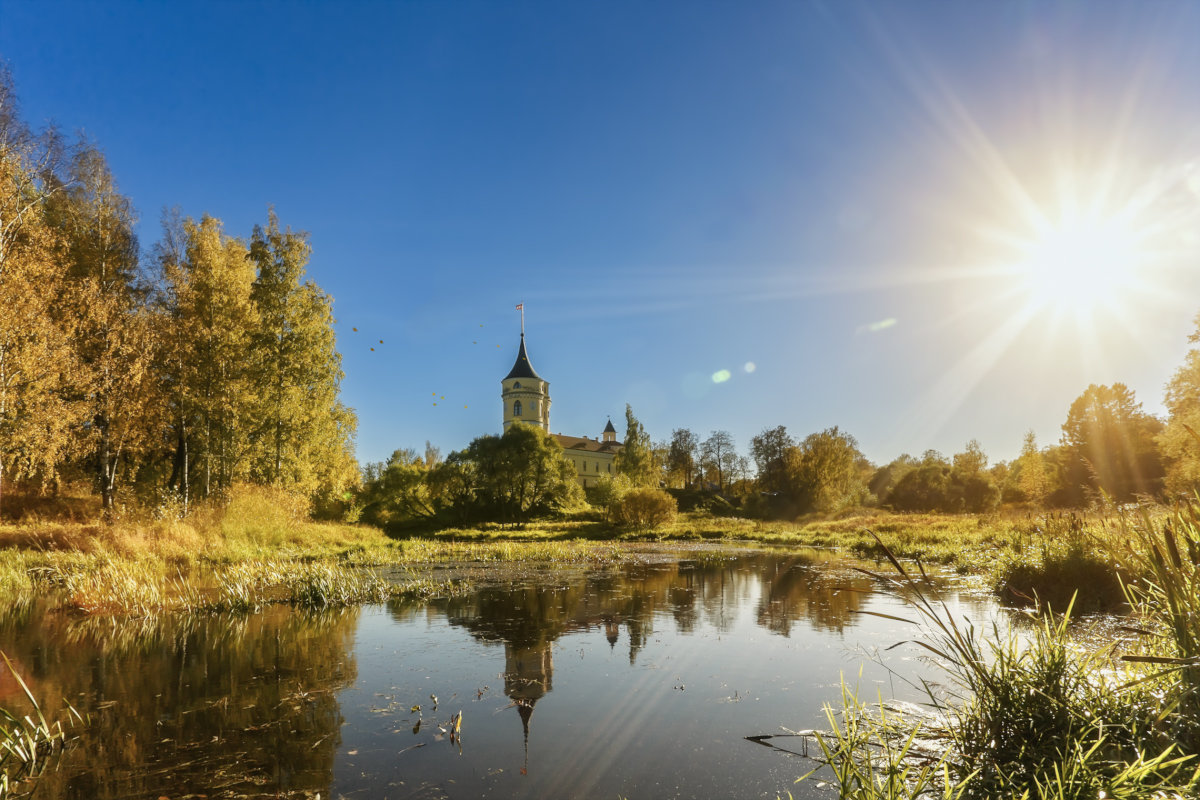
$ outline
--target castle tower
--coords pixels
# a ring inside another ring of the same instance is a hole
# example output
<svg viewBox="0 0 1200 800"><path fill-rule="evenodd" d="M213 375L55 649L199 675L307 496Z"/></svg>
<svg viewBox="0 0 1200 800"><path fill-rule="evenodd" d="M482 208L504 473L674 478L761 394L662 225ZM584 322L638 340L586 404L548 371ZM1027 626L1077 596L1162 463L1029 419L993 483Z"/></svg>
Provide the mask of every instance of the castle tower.
<svg viewBox="0 0 1200 800"><path fill-rule="evenodd" d="M527 355L524 335L522 331L517 359L507 376L502 380L503 430L507 431L514 422L536 425L548 432L549 411L551 402L548 389L549 384L540 378L534 370Z"/></svg>
<svg viewBox="0 0 1200 800"><path fill-rule="evenodd" d="M609 419L606 426L603 431L602 436L602 442L616 442L617 440L616 430L611 421L611 419Z"/></svg>

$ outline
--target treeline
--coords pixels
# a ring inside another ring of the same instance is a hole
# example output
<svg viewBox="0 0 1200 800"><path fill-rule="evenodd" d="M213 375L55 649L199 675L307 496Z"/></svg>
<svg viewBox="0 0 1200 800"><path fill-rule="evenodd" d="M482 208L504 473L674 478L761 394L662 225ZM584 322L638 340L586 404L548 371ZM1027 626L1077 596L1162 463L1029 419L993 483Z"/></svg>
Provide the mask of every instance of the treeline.
<svg viewBox="0 0 1200 800"><path fill-rule="evenodd" d="M216 217L182 218L177 212L164 215L162 240L144 254L135 235L136 214L128 198L121 194L102 153L88 140L67 144L54 128L34 133L19 117L10 75L0 71L0 489L15 484L54 488L64 476L90 479L108 510L125 494L147 503L218 495L240 480L268 484L332 500L359 479L352 447L356 418L338 399L342 371L334 337L331 298L304 275L311 249L306 234L282 228L273 213L245 239L227 235Z"/></svg>
<svg viewBox="0 0 1200 800"><path fill-rule="evenodd" d="M619 506L622 498L658 504L663 498L629 494L640 486L668 489L683 507L756 517L791 518L808 513L834 513L856 507L878 507L907 512L986 513L1004 504L1036 509L1078 507L1104 502L1124 503L1140 499L1171 500L1195 492L1200 484L1200 349L1192 349L1166 388L1166 420L1147 414L1126 385L1090 385L1068 408L1059 443L1039 448L1033 433L1027 433L1018 458L993 464L975 439L949 457L931 449L918 457L905 454L879 467L863 456L854 437L836 427L796 439L783 425L766 429L751 439L747 453L740 453L730 432L716 429L703 439L689 429L675 429L668 440L655 443L627 405L624 450L615 458L616 477L588 492L588 499L615 519L633 510ZM428 442L424 455L398 450L387 463L367 465L359 506L366 520L393 528L415 520L520 521L566 508L578 499L570 490L574 472L554 441L536 431L516 426L502 437L482 437L444 461ZM538 448L523 444L530 455L520 455L518 441L539 441ZM1200 315L1189 341L1200 345ZM555 491L543 491L551 474Z"/></svg>
<svg viewBox="0 0 1200 800"><path fill-rule="evenodd" d="M855 506L881 506L899 511L986 512L1004 504L1062 508L1086 506L1104 500L1123 504L1138 499L1171 500L1200 489L1200 350L1192 349L1165 389L1166 420L1147 414L1125 384L1090 385L1068 408L1059 442L1040 448L1032 431L1026 434L1019 457L993 464L975 439L949 458L932 449L917 457L906 454L881 467L865 459L853 437L835 427L797 440L783 426L767 429L751 439L748 456L737 454L731 434L718 430L702 441L690 430L678 429L651 450L659 481L666 487L697 487L739 497L746 511L778 516L835 511ZM1189 341L1200 344L1200 315Z"/></svg>

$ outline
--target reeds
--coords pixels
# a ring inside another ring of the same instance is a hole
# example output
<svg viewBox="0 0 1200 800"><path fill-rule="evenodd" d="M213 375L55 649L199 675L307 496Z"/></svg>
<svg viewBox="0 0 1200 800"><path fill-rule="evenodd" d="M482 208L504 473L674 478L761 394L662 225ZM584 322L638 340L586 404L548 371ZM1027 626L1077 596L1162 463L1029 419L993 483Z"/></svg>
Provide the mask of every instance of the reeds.
<svg viewBox="0 0 1200 800"><path fill-rule="evenodd" d="M829 712L834 732L821 736L821 746L839 781L840 797L879 800L937 796L969 799L1007 797L1072 799L1191 796L1200 786L1200 773L1192 750L1180 750L1173 735L1183 723L1196 722L1183 699L1191 690L1187 685L1166 694L1152 682L1161 677L1107 666L1104 654L1079 652L1069 641L1069 614L1042 616L1027 638L1003 631L994 623L982 632L966 619L958 619L925 589L925 574L914 575L885 547L896 578L863 571L902 590L915 612L913 619L880 615L918 627L924 634L911 642L924 649L949 676L950 692L923 684L944 749L928 769L918 769L911 746L920 727L884 713L868 714L854 695L844 695L842 713ZM1192 665L1170 664L1181 676ZM1177 562L1161 552L1163 565Z"/></svg>
<svg viewBox="0 0 1200 800"><path fill-rule="evenodd" d="M1146 653L1124 657L1126 661L1145 664L1155 669L1154 678L1167 682L1179 705L1176 717L1180 729L1173 733L1194 749L1200 748L1200 503L1200 499L1177 509L1166 519L1158 520L1146 513L1120 519L1121 540L1125 545L1115 554L1137 578L1127 585L1127 597L1147 627L1139 630L1146 638Z"/></svg>
<svg viewBox="0 0 1200 800"><path fill-rule="evenodd" d="M48 760L63 749L68 741L61 722L49 723L45 717L38 702L28 686L4 653L0 652L5 666L20 686L32 709L32 713L19 717L6 708L0 708L0 798L8 797L16 781L36 777L45 767ZM68 720L72 725L84 719L68 704Z"/></svg>

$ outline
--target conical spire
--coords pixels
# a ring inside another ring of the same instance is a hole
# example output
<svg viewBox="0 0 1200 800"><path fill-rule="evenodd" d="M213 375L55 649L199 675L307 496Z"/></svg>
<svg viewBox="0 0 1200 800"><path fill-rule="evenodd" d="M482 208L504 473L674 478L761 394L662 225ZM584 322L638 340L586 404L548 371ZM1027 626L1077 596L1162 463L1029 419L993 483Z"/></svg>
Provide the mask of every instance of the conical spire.
<svg viewBox="0 0 1200 800"><path fill-rule="evenodd" d="M535 372L529 360L526 350L524 334L522 332L521 336L519 352L513 367L504 380L515 378L529 378L541 380L540 376Z"/></svg>

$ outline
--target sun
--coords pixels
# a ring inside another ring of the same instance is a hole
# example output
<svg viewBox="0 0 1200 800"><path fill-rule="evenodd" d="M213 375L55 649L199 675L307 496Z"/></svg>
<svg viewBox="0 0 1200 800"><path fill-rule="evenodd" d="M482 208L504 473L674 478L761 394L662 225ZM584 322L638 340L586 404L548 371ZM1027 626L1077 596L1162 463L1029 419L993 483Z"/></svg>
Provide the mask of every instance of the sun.
<svg viewBox="0 0 1200 800"><path fill-rule="evenodd" d="M1144 255L1139 233L1127 219L1119 215L1107 216L1094 215L1067 217L1056 223L1047 223L1030 239L1020 246L1021 255L1015 266L1029 303L1036 307L1085 316L1103 310L1119 310L1129 291L1138 286Z"/></svg>

